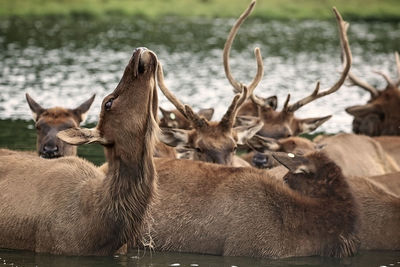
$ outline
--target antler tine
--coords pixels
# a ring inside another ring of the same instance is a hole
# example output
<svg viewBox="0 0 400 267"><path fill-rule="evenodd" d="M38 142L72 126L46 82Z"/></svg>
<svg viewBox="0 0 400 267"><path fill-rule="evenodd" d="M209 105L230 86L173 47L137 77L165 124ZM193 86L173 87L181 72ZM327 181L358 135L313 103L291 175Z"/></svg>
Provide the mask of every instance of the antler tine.
<svg viewBox="0 0 400 267"><path fill-rule="evenodd" d="M364 89L370 93L372 98L373 98L379 95L378 89L375 88L366 82L365 82L359 78L351 72L349 72L348 77L348 78L352 84L352 85L356 85Z"/></svg>
<svg viewBox="0 0 400 267"><path fill-rule="evenodd" d="M341 76L339 80L331 87L322 92L318 93L317 87L319 88L319 84L314 91L311 95L306 97L287 107L287 111L291 112L295 111L301 107L317 99L335 92L339 89L344 82L349 72L351 66L352 58L346 31L348 27L348 23L344 21L340 14L334 6L333 11L335 14L338 25L339 30L339 34L342 48L344 50L345 58L345 62Z"/></svg>
<svg viewBox="0 0 400 267"><path fill-rule="evenodd" d="M227 38L226 42L224 46L223 55L223 63L226 76L228 80L234 88L234 93L238 93L242 92L243 84L235 80L232 75L230 70L229 61L229 56L232 44L238 30L243 22L250 14L254 8L256 2L257 1L253 0L245 11L241 15L232 28ZM257 74L252 83L250 87L256 87L259 82L262 78L263 66L261 55L258 48L256 48L255 53L257 60L257 64L258 68L257 70ZM261 71L261 78L258 77ZM261 63L261 69L259 68ZM258 78L260 80L257 82Z"/></svg>
<svg viewBox="0 0 400 267"><path fill-rule="evenodd" d="M286 99L284 103L283 110L287 111L288 107L288 104L290 100L291 95L289 94L288 94Z"/></svg>
<svg viewBox="0 0 400 267"><path fill-rule="evenodd" d="M248 90L246 86L244 86L241 94L236 94L231 104L221 120L219 124L228 129L232 128L234 124L237 113L238 110L247 98L248 94Z"/></svg>
<svg viewBox="0 0 400 267"><path fill-rule="evenodd" d="M163 70L161 62L158 62L157 75L157 80L159 87L168 100L177 108L179 112L187 118L188 118L185 107L172 93L166 86L164 80Z"/></svg>
<svg viewBox="0 0 400 267"><path fill-rule="evenodd" d="M397 69L398 79L396 83L397 88L400 84L400 61L399 54L396 50L395 55L395 57Z"/></svg>
<svg viewBox="0 0 400 267"><path fill-rule="evenodd" d="M395 84L389 76L385 73L380 71L374 70L372 71L377 74L382 76L386 81L389 85L394 86L395 86Z"/></svg>
<svg viewBox="0 0 400 267"><path fill-rule="evenodd" d="M200 127L204 126L204 123L206 123L205 119L200 117L199 115L195 113L189 105L183 105L172 93L166 86L164 80L163 70L161 62L158 62L157 75L157 81L160 88L163 93L166 97L178 110L186 118L193 123L195 127Z"/></svg>

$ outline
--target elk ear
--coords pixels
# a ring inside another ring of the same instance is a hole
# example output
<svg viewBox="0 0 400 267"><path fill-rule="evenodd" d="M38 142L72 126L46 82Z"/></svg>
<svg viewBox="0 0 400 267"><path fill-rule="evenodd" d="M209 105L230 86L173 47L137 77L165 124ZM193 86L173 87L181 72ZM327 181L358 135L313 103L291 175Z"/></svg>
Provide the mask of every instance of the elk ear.
<svg viewBox="0 0 400 267"><path fill-rule="evenodd" d="M329 115L329 116L314 118L303 119L299 120L299 128L300 132L299 134L307 133L313 131L319 127L321 125L332 117L332 115Z"/></svg>
<svg viewBox="0 0 400 267"><path fill-rule="evenodd" d="M76 114L79 119L79 123L81 123L85 121L87 114L88 111L92 104L94 100L96 95L94 94L93 93L92 97L87 100L76 108L71 111L75 114Z"/></svg>
<svg viewBox="0 0 400 267"><path fill-rule="evenodd" d="M259 152L264 153L267 151L277 151L281 149L281 145L278 140L272 138L264 137L259 135L255 135L249 140L247 140L247 144L251 147L255 149Z"/></svg>
<svg viewBox="0 0 400 267"><path fill-rule="evenodd" d="M252 138L263 126L263 122L259 120L257 122L252 125L244 126L239 126L234 128L235 132L236 131L238 139L237 144L242 145L246 144L246 141Z"/></svg>
<svg viewBox="0 0 400 267"><path fill-rule="evenodd" d="M310 163L308 159L306 157L300 156L295 155L291 153L277 152L273 153L272 152L272 156L280 163L288 169L290 173L295 173L293 174L300 173L309 173L311 172Z"/></svg>
<svg viewBox="0 0 400 267"><path fill-rule="evenodd" d="M187 130L178 129L166 128L162 128L159 134L158 133L158 138L159 140L167 145L179 148L188 148L189 136L189 135Z"/></svg>
<svg viewBox="0 0 400 267"><path fill-rule="evenodd" d="M356 117L362 117L367 115L370 113L379 113L379 108L372 104L367 104L365 105L358 105L349 107L345 109L346 112Z"/></svg>
<svg viewBox="0 0 400 267"><path fill-rule="evenodd" d="M31 110L34 121L37 121L37 119L40 115L45 109L38 104L38 103L33 100L27 92L26 94L26 99Z"/></svg>
<svg viewBox="0 0 400 267"><path fill-rule="evenodd" d="M71 128L61 131L57 133L57 137L63 141L69 144L73 145L77 145L93 143L99 143L103 145L105 145L110 144L102 137L101 137L100 133L96 128L92 129L82 128L74 127L76 128Z"/></svg>
<svg viewBox="0 0 400 267"><path fill-rule="evenodd" d="M277 103L278 99L277 101L277 96L273 96L269 97L265 99L264 100L264 106L268 106L272 108L274 110L276 110L278 102Z"/></svg>
<svg viewBox="0 0 400 267"><path fill-rule="evenodd" d="M214 113L214 108L208 108L206 109L200 109L198 113L199 116L203 117L209 121L211 120Z"/></svg>

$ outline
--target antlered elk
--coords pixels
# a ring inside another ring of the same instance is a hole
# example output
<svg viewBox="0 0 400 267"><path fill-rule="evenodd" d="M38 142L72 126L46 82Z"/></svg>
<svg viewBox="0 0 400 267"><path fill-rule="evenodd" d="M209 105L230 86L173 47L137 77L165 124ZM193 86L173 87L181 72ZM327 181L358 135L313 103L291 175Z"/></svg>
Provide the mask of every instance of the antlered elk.
<svg viewBox="0 0 400 267"><path fill-rule="evenodd" d="M317 191L301 194L288 188L280 181L263 171L252 168L235 168L185 160L155 159L159 180L159 199L152 207L152 236L156 250L201 253L230 256L246 256L276 258L316 255L343 257L353 255L358 249L357 228L358 217L356 205L348 186L338 167L319 152L292 163L290 176L294 179L308 179ZM307 174L295 173L298 167L306 167L311 171Z"/></svg>
<svg viewBox="0 0 400 267"><path fill-rule="evenodd" d="M103 100L98 124L94 129L71 128L58 133L58 137L67 143L76 145L97 142L104 146L109 169L105 173L90 163L77 157L62 157L51 161L21 153L0 153L0 248L29 250L57 254L82 255L110 255L129 240L135 239L140 242L144 219L148 212L148 207L154 196L156 188L156 172L153 165L153 149L158 128L156 115L158 108L155 75L157 64L157 57L153 52L143 48L138 48L134 52L116 89Z"/></svg>
<svg viewBox="0 0 400 267"><path fill-rule="evenodd" d="M86 115L90 107L94 100L95 95L74 109L69 109L61 107L44 108L40 105L27 93L26 95L26 99L32 112L32 115L35 122L35 126L37 130L37 138L36 145L39 156L45 158L55 158L65 156L77 155L77 150L76 146L69 145L57 138L57 132L70 128L76 127L85 120Z"/></svg>
<svg viewBox="0 0 400 267"><path fill-rule="evenodd" d="M300 100L293 104L289 105L290 95L289 94L281 111L275 111L277 103L276 97L261 99L251 93L251 103L246 104L245 110L239 110L237 120L238 124L245 124L249 121L252 121L252 118L244 115L255 115L261 119L264 125L258 134L266 137L279 138L283 138L313 131L332 116L327 116L315 118L299 119L294 116L294 112L303 106L317 99L335 92L339 89L344 82L350 69L352 59L347 36L345 31L339 30L339 36L345 55L345 63L339 80L331 87L322 92L319 92L319 81L315 89L312 94ZM232 76L229 65L229 55L232 44L239 27L241 23L237 23L231 31L224 48L223 59L225 72L226 76L236 92L241 92L242 84L236 81ZM252 113L257 105L257 114ZM348 27L345 25L339 25L339 27Z"/></svg>
<svg viewBox="0 0 400 267"><path fill-rule="evenodd" d="M246 86L241 85L243 89L240 94L237 94L223 117L219 122L209 121L193 112L192 108L187 105L183 105L168 89L165 84L161 64L158 69L158 83L160 88L166 97L191 124L193 129L189 130L175 129L168 129L164 128L160 140L167 144L180 148L185 148L194 149L193 158L197 160L235 166L249 166L246 162L235 156L237 144L244 144L244 141L254 135L262 126L262 122L256 121L249 125L237 127L233 127L235 122L237 111L246 99L248 94L252 94L252 92L261 80L263 73L263 65L260 50L256 47L255 52L257 63L257 73L250 85ZM232 29L233 30L249 15L254 7L255 2L254 0L240 17Z"/></svg>
<svg viewBox="0 0 400 267"><path fill-rule="evenodd" d="M183 129L191 129L191 125L190 121L185 118L178 110L166 110L160 107L160 110L163 116L160 120L159 126L162 127L174 128ZM200 109L197 113L200 117L204 117L206 119L210 121L212 117L214 112L214 108L210 108L206 109Z"/></svg>
<svg viewBox="0 0 400 267"><path fill-rule="evenodd" d="M375 72L381 75L386 80L387 84L386 88L380 90L363 81L352 73L349 73L349 79L352 83L369 92L371 97L367 104L363 105L358 105L346 108L346 112L353 116L354 116L353 125L353 133L363 134L371 136L390 135L400 135L400 87L400 61L398 51L395 54L398 78L393 81L387 74L380 72Z"/></svg>

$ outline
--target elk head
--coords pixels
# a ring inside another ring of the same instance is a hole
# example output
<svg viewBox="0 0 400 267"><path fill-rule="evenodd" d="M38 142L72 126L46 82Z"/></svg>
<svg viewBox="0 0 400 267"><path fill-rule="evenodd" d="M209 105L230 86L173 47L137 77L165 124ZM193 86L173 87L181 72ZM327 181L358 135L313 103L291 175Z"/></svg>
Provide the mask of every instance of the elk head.
<svg viewBox="0 0 400 267"><path fill-rule="evenodd" d="M70 144L77 145L89 143L99 143L105 146L107 160L117 158L126 163L133 162L142 162L146 155L150 158L152 158L155 140L153 140L155 132L158 128L156 121L157 121L158 102L155 77L158 62L157 57L153 52L144 48L135 49L119 83L114 91L103 99L98 123L96 127L92 129L72 128L59 133L58 137ZM109 162L110 167L115 162ZM141 104L132 104L133 102Z"/></svg>
<svg viewBox="0 0 400 267"><path fill-rule="evenodd" d="M244 144L245 140L252 137L262 126L262 123L259 121L253 125L247 126L233 127L238 108L242 105L247 96L248 91L246 86L241 94L236 95L227 111L220 122L210 121L194 113L191 107L187 105L183 105L167 88L164 81L163 72L160 62L157 73L158 85L164 94L175 106L184 117L190 121L192 129L190 130L166 128L162 128L162 134L158 137L162 142L180 149L188 149L193 151L193 159L203 161L227 165L232 165L237 145L238 144ZM259 51L257 49L259 57L260 57Z"/></svg>
<svg viewBox="0 0 400 267"><path fill-rule="evenodd" d="M392 80L387 74L375 71L375 73L380 74L386 80L387 84L386 88L380 90L363 81L352 73L349 73L348 77L351 83L369 92L371 97L367 104L353 106L346 108L346 112L353 116L354 116L353 125L353 131L359 134L363 134L371 136L388 135L400 135L400 116L399 112L400 100L400 61L398 52L395 52L398 79Z"/></svg>
<svg viewBox="0 0 400 267"><path fill-rule="evenodd" d="M162 127L174 128L183 129L190 129L191 125L189 120L188 120L177 110L166 110L160 107L159 108L163 116L160 120L159 126ZM214 110L213 108L208 108L206 109L201 109L196 113L201 117L203 117L208 120L211 120L212 116L213 116Z"/></svg>
<svg viewBox="0 0 400 267"><path fill-rule="evenodd" d="M338 81L331 87L322 92L319 92L319 81L312 94L300 100L293 104L289 105L290 96L289 94L281 111L276 111L276 98L270 98L268 102L252 94L251 95L252 104L257 106L257 117L261 119L265 124L258 134L266 137L279 138L291 136L309 132L314 130L331 117L330 116L302 119L295 117L294 112L303 106L317 99L337 91L344 82L351 65L351 54L345 30L347 24L334 7L334 11L339 29L339 34L345 55L346 61L343 65L343 71ZM225 74L235 90L240 92L241 88L241 84L236 81L230 73L229 64L229 52L234 36L237 32L231 32L232 36L229 37L224 49L224 58ZM238 116L237 121L238 125L246 125L253 118L246 116ZM239 111L239 113L246 114L246 112Z"/></svg>
<svg viewBox="0 0 400 267"><path fill-rule="evenodd" d="M76 127L85 120L86 115L90 107L94 100L95 95L74 109L68 109L60 107L44 108L35 101L33 99L27 92L26 95L26 99L31 110L37 132L37 142L36 140L37 151L40 157L47 158L52 158L76 155L77 151L76 147L68 144L58 139L56 135L60 131L70 128Z"/></svg>

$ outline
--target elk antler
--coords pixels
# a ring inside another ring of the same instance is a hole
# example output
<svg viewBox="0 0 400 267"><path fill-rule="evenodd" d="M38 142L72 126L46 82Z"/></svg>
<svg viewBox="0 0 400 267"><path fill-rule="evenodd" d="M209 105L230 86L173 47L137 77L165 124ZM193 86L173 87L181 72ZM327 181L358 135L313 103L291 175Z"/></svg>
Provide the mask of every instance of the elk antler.
<svg viewBox="0 0 400 267"><path fill-rule="evenodd" d="M396 83L397 88L400 84L400 61L399 54L396 50L395 55L395 57L397 69L397 73L398 77Z"/></svg>
<svg viewBox="0 0 400 267"><path fill-rule="evenodd" d="M204 126L208 122L203 118L196 114L189 105L183 105L172 93L166 86L164 80L163 70L162 65L159 61L158 63L157 74L157 81L160 88L163 93L166 97L177 109L183 116L193 123L195 127L199 128Z"/></svg>
<svg viewBox="0 0 400 267"><path fill-rule="evenodd" d="M224 115L219 124L221 127L225 127L225 129L229 129L233 127L236 118L237 112L240 107L247 98L248 94L248 90L246 86L244 86L242 92L239 96L239 94L235 95L235 96L230 106L227 111Z"/></svg>
<svg viewBox="0 0 400 267"><path fill-rule="evenodd" d="M345 57L345 61L342 73L340 79L330 88L322 92L319 92L319 81L316 86L312 94L302 99L291 105L286 105L285 110L289 112L293 112L297 110L301 107L317 99L335 92L339 89L344 82L350 69L352 58L351 52L349 46L347 35L347 31L348 23L344 21L340 14L334 6L333 11L335 14L338 25L339 31L339 35L341 43L342 48L344 51Z"/></svg>
<svg viewBox="0 0 400 267"><path fill-rule="evenodd" d="M236 22L232 28L225 43L223 53L223 63L226 76L228 80L234 88L235 93L239 93L242 92L243 84L236 81L233 77L230 70L229 61L229 56L232 44L238 30L245 19L249 16L253 9L257 1L253 0L248 7L242 14ZM260 51L257 46L254 51L257 62L257 71L256 75L250 85L247 86L249 93L253 98L253 91L257 86L261 80L263 76L263 63Z"/></svg>

